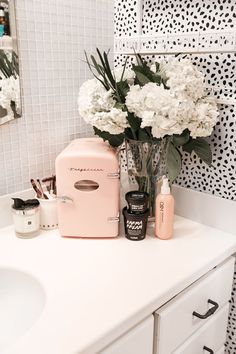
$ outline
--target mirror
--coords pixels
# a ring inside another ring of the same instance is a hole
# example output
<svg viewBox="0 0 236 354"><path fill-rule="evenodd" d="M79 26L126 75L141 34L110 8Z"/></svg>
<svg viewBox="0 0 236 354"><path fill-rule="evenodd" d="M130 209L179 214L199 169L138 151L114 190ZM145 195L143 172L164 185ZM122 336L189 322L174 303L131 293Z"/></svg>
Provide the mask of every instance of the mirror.
<svg viewBox="0 0 236 354"><path fill-rule="evenodd" d="M19 66L17 42L17 33L16 26L15 7L14 0L0 0L0 124L3 124L21 116L21 100L20 93L19 70Z"/></svg>

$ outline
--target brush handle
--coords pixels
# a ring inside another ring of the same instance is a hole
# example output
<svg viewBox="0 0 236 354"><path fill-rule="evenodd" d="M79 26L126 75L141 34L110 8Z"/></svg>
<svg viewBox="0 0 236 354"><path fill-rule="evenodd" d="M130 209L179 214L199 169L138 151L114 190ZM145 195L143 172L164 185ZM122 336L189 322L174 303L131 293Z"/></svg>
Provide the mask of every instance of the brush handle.
<svg viewBox="0 0 236 354"><path fill-rule="evenodd" d="M30 181L32 186L36 193L37 197L38 198L42 198L42 193L41 192L37 187L35 182L34 179L30 179L32 180Z"/></svg>
<svg viewBox="0 0 236 354"><path fill-rule="evenodd" d="M54 177L53 176L51 177L47 177L42 179L42 182L46 182L53 181Z"/></svg>
<svg viewBox="0 0 236 354"><path fill-rule="evenodd" d="M41 183L39 179L37 179L38 185L39 185L42 197L42 198L47 199L48 199L48 197L43 191L43 189Z"/></svg>

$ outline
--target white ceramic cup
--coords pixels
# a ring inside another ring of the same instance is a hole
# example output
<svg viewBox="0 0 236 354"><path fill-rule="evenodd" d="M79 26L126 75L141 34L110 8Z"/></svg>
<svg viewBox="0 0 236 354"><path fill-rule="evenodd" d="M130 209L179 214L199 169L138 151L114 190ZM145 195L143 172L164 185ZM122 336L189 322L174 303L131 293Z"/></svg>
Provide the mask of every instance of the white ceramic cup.
<svg viewBox="0 0 236 354"><path fill-rule="evenodd" d="M57 200L58 199L55 198L51 199L38 199L40 203L40 228L44 230L49 230L56 229L58 226L57 206Z"/></svg>

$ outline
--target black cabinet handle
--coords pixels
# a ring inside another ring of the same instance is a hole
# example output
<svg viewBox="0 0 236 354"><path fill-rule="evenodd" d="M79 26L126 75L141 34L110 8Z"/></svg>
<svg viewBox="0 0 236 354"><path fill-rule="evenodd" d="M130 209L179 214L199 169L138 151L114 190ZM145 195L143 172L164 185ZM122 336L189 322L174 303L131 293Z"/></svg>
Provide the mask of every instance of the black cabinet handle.
<svg viewBox="0 0 236 354"><path fill-rule="evenodd" d="M209 317L215 313L219 306L217 303L212 300L208 299L208 303L213 305L213 307L212 307L204 314L199 314L199 313L195 311L193 312L193 316L195 316L201 319L205 319Z"/></svg>
<svg viewBox="0 0 236 354"><path fill-rule="evenodd" d="M214 351L211 349L205 346L204 345L203 350L204 350L210 353L210 354L214 354Z"/></svg>

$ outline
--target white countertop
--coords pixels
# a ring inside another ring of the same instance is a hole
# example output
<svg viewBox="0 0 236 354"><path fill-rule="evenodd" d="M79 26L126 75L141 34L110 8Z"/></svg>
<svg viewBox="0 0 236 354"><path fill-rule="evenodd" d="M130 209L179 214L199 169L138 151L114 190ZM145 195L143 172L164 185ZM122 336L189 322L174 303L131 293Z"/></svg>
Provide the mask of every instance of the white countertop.
<svg viewBox="0 0 236 354"><path fill-rule="evenodd" d="M236 236L194 222L180 217L176 217L174 239L164 241L149 236L143 241L138 242L126 240L123 236L116 239L72 239L59 237L58 231L45 231L36 238L25 240L16 237L11 226L0 230L0 267L9 267L23 270L34 275L42 284L46 293L46 304L42 313L35 324L15 344L6 354L94 354L146 317L183 289L236 251ZM154 232L150 229L149 234Z"/></svg>

